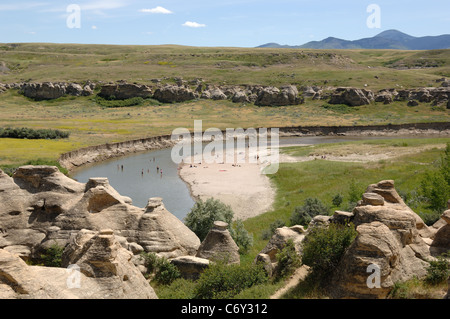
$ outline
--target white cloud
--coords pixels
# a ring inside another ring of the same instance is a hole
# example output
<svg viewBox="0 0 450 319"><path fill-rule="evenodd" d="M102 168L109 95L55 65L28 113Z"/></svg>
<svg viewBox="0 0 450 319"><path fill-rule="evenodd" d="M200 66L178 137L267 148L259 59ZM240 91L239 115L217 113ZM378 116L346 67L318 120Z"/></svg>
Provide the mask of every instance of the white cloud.
<svg viewBox="0 0 450 319"><path fill-rule="evenodd" d="M167 9L160 6L157 6L157 7L150 9L143 9L139 10L140 12L156 14L172 14L173 12Z"/></svg>
<svg viewBox="0 0 450 319"><path fill-rule="evenodd" d="M98 28L98 27L94 25L91 27L93 30L97 30Z"/></svg>
<svg viewBox="0 0 450 319"><path fill-rule="evenodd" d="M205 24L201 24L196 22L186 21L182 26L194 28L206 27L206 25Z"/></svg>

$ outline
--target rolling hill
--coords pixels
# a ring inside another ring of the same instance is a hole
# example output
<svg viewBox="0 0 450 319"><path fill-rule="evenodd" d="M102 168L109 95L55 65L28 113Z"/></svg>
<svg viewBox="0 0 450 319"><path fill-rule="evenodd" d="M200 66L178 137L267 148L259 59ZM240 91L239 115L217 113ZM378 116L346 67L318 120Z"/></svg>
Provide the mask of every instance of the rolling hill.
<svg viewBox="0 0 450 319"><path fill-rule="evenodd" d="M314 41L301 45L296 46L284 45L280 45L276 43L268 43L258 47L281 48L292 48L315 49L386 49L409 50L425 50L446 49L450 49L450 34L435 36L415 37L396 30L387 30L373 37L351 41L332 37L329 37L321 41Z"/></svg>

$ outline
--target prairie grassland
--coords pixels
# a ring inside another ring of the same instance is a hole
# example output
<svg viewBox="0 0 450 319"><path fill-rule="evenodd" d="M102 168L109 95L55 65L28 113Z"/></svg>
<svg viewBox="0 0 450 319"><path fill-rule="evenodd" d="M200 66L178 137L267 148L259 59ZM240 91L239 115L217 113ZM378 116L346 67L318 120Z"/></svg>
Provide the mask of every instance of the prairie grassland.
<svg viewBox="0 0 450 319"><path fill-rule="evenodd" d="M254 245L248 257L257 255L268 242L262 238L262 234L272 222L280 220L289 226L289 220L295 208L303 205L306 198L310 197L319 199L328 207L330 215L336 210L347 210L349 204L349 194L353 189L362 195L368 185L387 179L395 181L395 187L400 194L409 196L410 200L407 204L417 213L421 216L434 213L425 204L416 201L421 181L424 177L426 172L436 166L444 152L446 143L450 143L450 138L429 139L385 140L352 142L313 146L315 147L288 147L285 152L303 156L317 152L325 154L343 149L345 153L349 155L349 149L353 148L357 152L363 149L369 149L376 146L379 150L397 148L400 154L408 148L410 152L404 155L394 156L390 159L370 162L346 162L325 160L321 159L303 162L289 163L281 163L277 174L269 175L273 185L277 192L273 210L244 222L245 227L249 232L254 234ZM338 208L332 204L332 198L338 193L344 198L342 203Z"/></svg>
<svg viewBox="0 0 450 319"><path fill-rule="evenodd" d="M314 50L251 48L212 48L173 46L131 46L23 43L19 44L0 44L0 62L4 62L9 71L0 74L0 83L27 81L66 81L83 83L88 80L103 82L122 80L152 85L152 79L164 79L169 82L176 76L189 80L201 78L208 84L310 85L367 87L373 91L384 88L409 88L440 85L435 81L443 76L450 76L450 50L418 51L372 50ZM117 108L105 108L96 103L93 97L64 97L56 100L35 102L11 90L0 95L0 126L60 129L70 131L70 139L53 144L43 144L36 156L48 158L75 148L172 133L173 128L184 127L192 130L194 120L203 120L203 128L274 127L309 125L350 125L427 122L445 121L450 119L449 111L442 107L435 107L423 103L415 107L407 107L405 102L396 102L387 106L379 103L355 108L328 105L325 101L308 101L303 105L283 107L257 107L252 104L236 104L226 101L199 100L184 103L155 105L151 100L138 106ZM20 152L29 145L27 141L18 140L7 150L4 142L0 156L0 165L17 159L18 165L24 156ZM423 61L436 66L432 68L418 68Z"/></svg>

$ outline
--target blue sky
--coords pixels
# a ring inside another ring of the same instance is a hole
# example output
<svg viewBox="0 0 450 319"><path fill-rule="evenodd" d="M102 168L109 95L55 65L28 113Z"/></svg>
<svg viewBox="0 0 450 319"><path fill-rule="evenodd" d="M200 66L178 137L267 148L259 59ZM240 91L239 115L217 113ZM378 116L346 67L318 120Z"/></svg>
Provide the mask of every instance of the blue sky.
<svg viewBox="0 0 450 319"><path fill-rule="evenodd" d="M385 30L396 29L414 36L450 34L450 0L398 0L394 1L362 0L325 1L311 0L279 0L275 1L255 0L225 0L221 1L185 0L62 0L55 1L43 0L21 0L9 1L1 0L0 5L0 43L25 42L82 43L113 44L173 44L197 46L223 46L252 47L271 42L293 45L298 45L314 40L321 40L329 36L350 40L373 36ZM381 28L369 28L366 21L372 13L367 11L367 7L374 3L380 8ZM69 28L67 22L69 15L76 11L67 12L67 7L74 3L80 10L80 19L70 20L80 22L79 28Z"/></svg>

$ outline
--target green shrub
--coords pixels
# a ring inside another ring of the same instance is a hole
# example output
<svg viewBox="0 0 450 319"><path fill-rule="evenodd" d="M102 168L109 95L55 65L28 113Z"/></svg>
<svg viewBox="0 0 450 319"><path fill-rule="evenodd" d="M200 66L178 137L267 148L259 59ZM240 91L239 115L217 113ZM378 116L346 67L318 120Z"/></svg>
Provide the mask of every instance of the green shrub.
<svg viewBox="0 0 450 319"><path fill-rule="evenodd" d="M287 241L285 246L276 256L277 263L276 272L274 275L275 280L283 279L293 274L296 269L301 265L301 257L296 251L294 243L292 239Z"/></svg>
<svg viewBox="0 0 450 319"><path fill-rule="evenodd" d="M264 230L262 233L262 238L263 240L267 240L271 238L274 234L277 228L280 228L285 226L285 222L279 219L274 222L270 224L268 229Z"/></svg>
<svg viewBox="0 0 450 319"><path fill-rule="evenodd" d="M239 248L239 254L243 254L247 253L252 246L253 244L253 236L250 234L248 232L245 228L243 223L242 220L237 220L231 228L230 230L230 234L235 242Z"/></svg>
<svg viewBox="0 0 450 319"><path fill-rule="evenodd" d="M194 294L196 299L228 299L232 298L244 290L257 285L266 283L268 279L266 272L261 264L253 264L241 265L237 264L229 265L221 262L210 265L201 275L195 288Z"/></svg>
<svg viewBox="0 0 450 319"><path fill-rule="evenodd" d="M295 208L290 220L291 225L302 225L307 226L312 219L314 217L318 215L329 215L329 210L319 199L315 198L307 198L305 201L303 206L299 206Z"/></svg>
<svg viewBox="0 0 450 319"><path fill-rule="evenodd" d="M222 221L227 223L231 225L234 213L229 205L226 205L220 201L209 197L206 201L200 200L196 202L191 210L185 218L185 225L189 228L198 236L201 241L203 241L210 230L212 228L215 221Z"/></svg>
<svg viewBox="0 0 450 319"><path fill-rule="evenodd" d="M101 106L106 107L128 107L141 105L144 103L144 99L141 97L135 97L127 99L121 100L115 99L114 95L107 99L104 98L97 95L94 99L95 102Z"/></svg>
<svg viewBox="0 0 450 319"><path fill-rule="evenodd" d="M342 204L343 200L343 196L341 194L337 194L333 197L332 202L333 206L338 207Z"/></svg>
<svg viewBox="0 0 450 319"><path fill-rule="evenodd" d="M33 129L24 127L20 128L12 128L8 127L6 128L0 128L0 138L6 138L29 139L53 139L68 138L71 133L58 130L48 129Z"/></svg>
<svg viewBox="0 0 450 319"><path fill-rule="evenodd" d="M309 266L311 270L311 273L325 283L327 279L331 278L331 274L337 266L346 249L353 241L356 237L357 233L353 225L347 226L331 223L328 227L313 227L303 242L302 258L302 264Z"/></svg>
<svg viewBox="0 0 450 319"><path fill-rule="evenodd" d="M56 243L55 243L49 247L43 250L39 257L38 264L41 265L48 267L61 267L62 263L62 256L64 249L65 248L60 246Z"/></svg>
<svg viewBox="0 0 450 319"><path fill-rule="evenodd" d="M446 281L450 274L449 265L447 259L441 256L440 256L436 259L438 260L429 261L430 265L427 269L427 275L424 281L431 285L437 285L445 281Z"/></svg>
<svg viewBox="0 0 450 319"><path fill-rule="evenodd" d="M159 257L154 253L141 253L141 255L144 259L144 264L147 269L147 276L153 276L153 279L158 283L164 285L169 285L175 280L181 277L181 274L176 266L172 264L169 260L163 257Z"/></svg>

